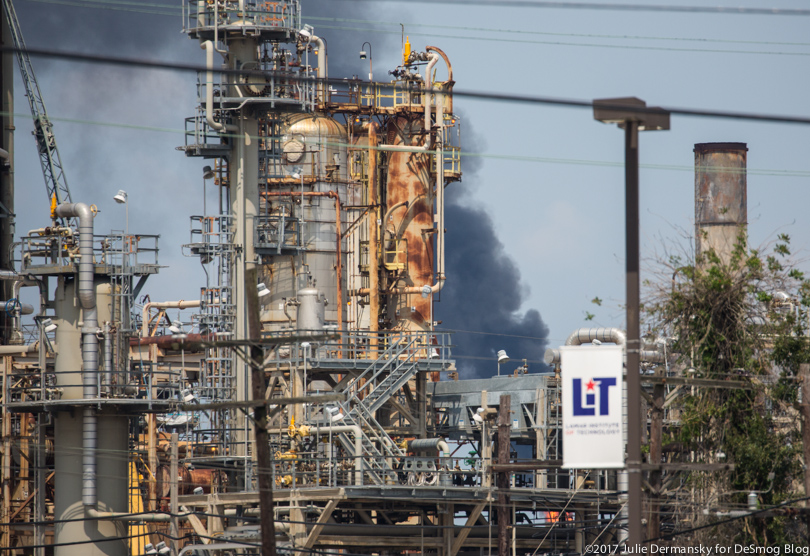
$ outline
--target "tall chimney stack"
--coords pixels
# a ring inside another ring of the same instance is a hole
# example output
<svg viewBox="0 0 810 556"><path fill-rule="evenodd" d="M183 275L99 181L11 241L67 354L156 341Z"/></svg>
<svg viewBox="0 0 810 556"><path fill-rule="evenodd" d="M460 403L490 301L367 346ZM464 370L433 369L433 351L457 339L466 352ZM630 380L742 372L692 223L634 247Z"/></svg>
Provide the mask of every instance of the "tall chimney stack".
<svg viewBox="0 0 810 556"><path fill-rule="evenodd" d="M734 249L740 238L747 242L747 147L745 143L703 143L695 145L695 195L696 257L699 262L702 254L713 249L723 264L729 264Z"/></svg>

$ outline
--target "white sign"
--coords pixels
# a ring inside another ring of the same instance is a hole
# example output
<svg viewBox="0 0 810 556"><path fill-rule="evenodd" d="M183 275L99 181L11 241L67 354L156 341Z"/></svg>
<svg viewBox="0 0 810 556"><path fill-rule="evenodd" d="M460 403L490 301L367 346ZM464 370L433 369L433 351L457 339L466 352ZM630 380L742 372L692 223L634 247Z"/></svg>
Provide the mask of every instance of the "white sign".
<svg viewBox="0 0 810 556"><path fill-rule="evenodd" d="M622 430L622 386L623 346L587 346L561 346L561 384L563 417L563 468L594 469L623 468L625 451Z"/></svg>

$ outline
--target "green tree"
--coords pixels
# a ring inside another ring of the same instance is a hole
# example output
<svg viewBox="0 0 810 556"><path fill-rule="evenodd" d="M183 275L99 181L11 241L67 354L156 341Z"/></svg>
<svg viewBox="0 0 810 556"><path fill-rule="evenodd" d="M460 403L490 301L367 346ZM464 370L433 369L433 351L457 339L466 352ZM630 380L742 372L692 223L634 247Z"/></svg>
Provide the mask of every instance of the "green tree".
<svg viewBox="0 0 810 556"><path fill-rule="evenodd" d="M734 463L733 472L689 473L686 483L697 493L692 508L691 523L708 522L732 510L745 508L748 494L756 491L761 508L773 505L801 495L802 464L798 414L791 405L796 402L798 364L810 360L807 331L807 310L810 305L810 283L790 262L789 237L781 235L771 249L749 250L742 233L730 256L722 257L710 250L694 258L680 255L670 256L656 267L660 279L646 283L645 321L651 335L669 338L671 371L685 376L734 383L735 387L695 388L685 390L676 404L674 424L665 431L665 442L680 444L683 461ZM704 533L744 544L769 545L800 540L798 521L786 518L746 519Z"/></svg>

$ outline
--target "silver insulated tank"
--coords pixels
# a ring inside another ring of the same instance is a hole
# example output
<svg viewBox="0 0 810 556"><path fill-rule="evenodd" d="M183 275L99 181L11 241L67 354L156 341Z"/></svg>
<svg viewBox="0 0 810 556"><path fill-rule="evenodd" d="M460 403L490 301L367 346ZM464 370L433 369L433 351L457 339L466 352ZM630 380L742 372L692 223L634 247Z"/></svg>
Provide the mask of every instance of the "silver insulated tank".
<svg viewBox="0 0 810 556"><path fill-rule="evenodd" d="M313 286L299 290L297 293L297 298L298 302L296 320L296 327L298 330L311 331L321 331L324 327L326 300L319 290Z"/></svg>

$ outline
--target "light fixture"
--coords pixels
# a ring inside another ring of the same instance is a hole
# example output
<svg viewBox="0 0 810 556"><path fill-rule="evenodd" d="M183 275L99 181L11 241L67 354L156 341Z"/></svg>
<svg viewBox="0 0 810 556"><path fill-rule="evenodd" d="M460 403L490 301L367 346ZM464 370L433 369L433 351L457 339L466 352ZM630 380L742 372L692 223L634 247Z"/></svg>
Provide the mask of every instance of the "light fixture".
<svg viewBox="0 0 810 556"><path fill-rule="evenodd" d="M181 333L184 331L182 322L178 320L173 322L169 328L169 330L171 333L176 335Z"/></svg>
<svg viewBox="0 0 810 556"><path fill-rule="evenodd" d="M427 298L431 295L432 291L432 287L429 285L424 285L421 289L421 294L422 298Z"/></svg>
<svg viewBox="0 0 810 556"><path fill-rule="evenodd" d="M203 487L199 486L195 488L194 487L193 494L196 495L200 495L204 494L204 490Z"/></svg>
<svg viewBox="0 0 810 556"><path fill-rule="evenodd" d="M124 204L127 202L128 198L127 192L123 190L119 190L115 196L113 198L116 202L120 204Z"/></svg>
<svg viewBox="0 0 810 556"><path fill-rule="evenodd" d="M262 282L257 285L258 295L259 298L265 297L271 293L264 282Z"/></svg>
<svg viewBox="0 0 810 556"><path fill-rule="evenodd" d="M193 392L189 389L184 389L181 393L181 395L185 403L190 403L196 400L197 399Z"/></svg>
<svg viewBox="0 0 810 556"><path fill-rule="evenodd" d="M206 165L203 169L203 178L207 180L208 179L210 179L214 177L214 172L211 166Z"/></svg>
<svg viewBox="0 0 810 556"><path fill-rule="evenodd" d="M310 40L312 36L314 31L314 27L308 24L305 24L301 30L299 30L299 35L304 38L308 41Z"/></svg>
<svg viewBox="0 0 810 556"><path fill-rule="evenodd" d="M51 318L47 318L41 321L41 322L43 329L45 333L49 333L54 331L57 329L57 325L53 322Z"/></svg>
<svg viewBox="0 0 810 556"><path fill-rule="evenodd" d="M599 346L603 344L602 343L601 341L597 339L593 339L591 343L595 346Z"/></svg>
<svg viewBox="0 0 810 556"><path fill-rule="evenodd" d="M499 350L497 353L498 363L504 363L510 361L510 359L505 350Z"/></svg>
<svg viewBox="0 0 810 556"><path fill-rule="evenodd" d="M303 167L299 166L295 166L292 170L291 177L295 179L303 179Z"/></svg>
<svg viewBox="0 0 810 556"><path fill-rule="evenodd" d="M147 555L157 554L157 551L152 543L147 543L144 548Z"/></svg>
<svg viewBox="0 0 810 556"><path fill-rule="evenodd" d="M372 50L372 46L370 42L366 41L361 45L360 58L362 61L368 58L369 62L369 82L373 82L373 71L372 67L373 61ZM368 44L368 53L365 48Z"/></svg>

